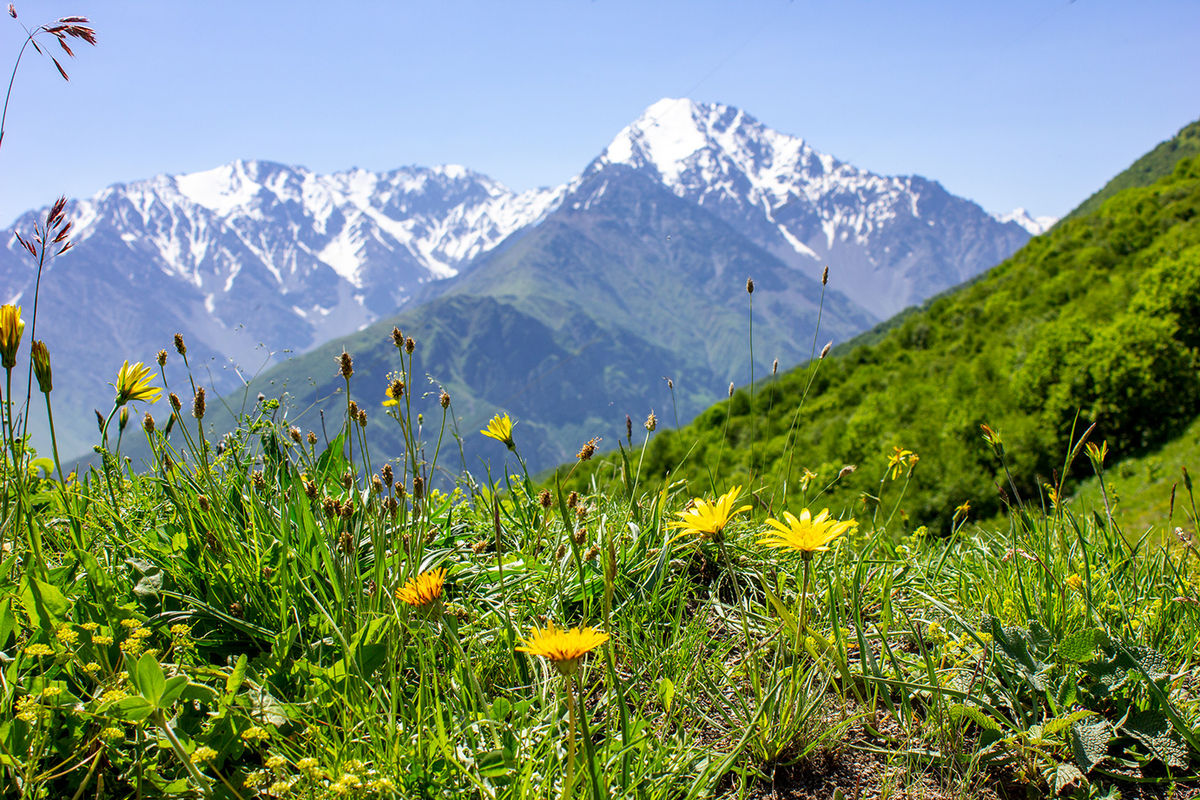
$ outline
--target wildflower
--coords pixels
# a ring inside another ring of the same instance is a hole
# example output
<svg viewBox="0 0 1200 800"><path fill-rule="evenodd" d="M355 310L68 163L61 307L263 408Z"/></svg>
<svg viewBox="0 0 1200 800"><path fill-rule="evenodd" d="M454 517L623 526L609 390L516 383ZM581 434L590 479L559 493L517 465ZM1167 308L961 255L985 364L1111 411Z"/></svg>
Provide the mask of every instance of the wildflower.
<svg viewBox="0 0 1200 800"><path fill-rule="evenodd" d="M240 735L243 740L250 743L260 743L269 737L268 731L261 726L253 725L244 730Z"/></svg>
<svg viewBox="0 0 1200 800"><path fill-rule="evenodd" d="M783 514L786 524L770 517L765 522L776 531L759 539L759 544L766 546L799 551L805 560L811 559L814 552L828 550L827 544L841 535L856 528L858 523L854 520L839 521L829 518L828 509L824 509L814 519L807 508L802 510L799 519L786 510Z"/></svg>
<svg viewBox="0 0 1200 800"><path fill-rule="evenodd" d="M319 763L316 758L306 757L299 760L296 765L297 769L310 774L317 772L319 767Z"/></svg>
<svg viewBox="0 0 1200 800"><path fill-rule="evenodd" d="M442 388L439 395L439 403L442 409L447 409L451 402L451 398L449 394Z"/></svg>
<svg viewBox="0 0 1200 800"><path fill-rule="evenodd" d="M9 304L0 305L0 358L5 369L13 369L16 365L16 356L25 325L21 317L21 307Z"/></svg>
<svg viewBox="0 0 1200 800"><path fill-rule="evenodd" d="M818 476L818 474L805 467L801 477L800 484L801 491L806 491L813 480L815 480Z"/></svg>
<svg viewBox="0 0 1200 800"><path fill-rule="evenodd" d="M369 783L369 788L373 791L380 794L391 792L395 790L394 782L388 778L384 777L380 777L373 780Z"/></svg>
<svg viewBox="0 0 1200 800"><path fill-rule="evenodd" d="M124 729L116 725L103 728L100 733L101 738L107 741L112 742L118 740L124 739L125 735Z"/></svg>
<svg viewBox="0 0 1200 800"><path fill-rule="evenodd" d="M652 409L648 415L646 420L644 423L644 428L649 432L654 432L657 426L657 418Z"/></svg>
<svg viewBox="0 0 1200 800"><path fill-rule="evenodd" d="M515 443L513 437L513 429L515 424L511 419L507 413L495 415L488 423L487 427L480 432L484 435L497 440L503 443L511 450L515 450Z"/></svg>
<svg viewBox="0 0 1200 800"><path fill-rule="evenodd" d="M90 674L93 674L100 671L102 668L100 664L96 662L92 661L85 664L82 667L84 671Z"/></svg>
<svg viewBox="0 0 1200 800"><path fill-rule="evenodd" d="M1068 587L1078 592L1082 592L1083 586L1083 579L1078 573L1074 573L1066 578L1065 582Z"/></svg>
<svg viewBox="0 0 1200 800"><path fill-rule="evenodd" d="M278 754L274 754L265 761L265 766L270 769L277 770L285 767L288 763L287 758Z"/></svg>
<svg viewBox="0 0 1200 800"><path fill-rule="evenodd" d="M954 514L954 520L965 519L969 513L970 507L969 500L964 500L963 503L956 507Z"/></svg>
<svg viewBox="0 0 1200 800"><path fill-rule="evenodd" d="M48 350L42 340L34 340L31 345L31 354L34 366L35 375L41 392L48 395L52 390L52 373Z"/></svg>
<svg viewBox="0 0 1200 800"><path fill-rule="evenodd" d="M755 286L754 282L752 278L748 278L746 284L746 290L748 294L753 294Z"/></svg>
<svg viewBox="0 0 1200 800"><path fill-rule="evenodd" d="M192 754L190 759L193 764L203 764L213 761L218 755L217 751L211 747L207 746L199 746Z"/></svg>
<svg viewBox="0 0 1200 800"><path fill-rule="evenodd" d="M720 539L724 530L733 516L750 510L751 506L746 504L734 510L732 506L741 492L742 486L736 486L712 502L696 497L691 508L676 513L681 519L668 522L669 527L681 529L685 533L694 533L704 538Z"/></svg>
<svg viewBox="0 0 1200 800"><path fill-rule="evenodd" d="M35 724L39 719L42 713L40 706L35 698L31 696L25 696L18 700L16 706L17 706L16 717L21 720L29 724Z"/></svg>
<svg viewBox="0 0 1200 800"><path fill-rule="evenodd" d="M198 420L202 420L204 416L206 408L206 390L203 386L197 388L194 397L192 415Z"/></svg>
<svg viewBox="0 0 1200 800"><path fill-rule="evenodd" d="M102 706L117 702L126 698L128 694L125 690L118 688L107 689L100 697L99 700Z"/></svg>
<svg viewBox="0 0 1200 800"><path fill-rule="evenodd" d="M46 644L38 643L27 645L24 649L24 654L31 657L41 657L54 655L53 649Z"/></svg>
<svg viewBox="0 0 1200 800"><path fill-rule="evenodd" d="M56 631L56 639L65 645L69 645L74 644L78 637L78 633L69 627L64 625Z"/></svg>
<svg viewBox="0 0 1200 800"><path fill-rule="evenodd" d="M353 373L353 365L351 355L344 350L337 358L339 366L339 373L344 379L349 380Z"/></svg>
<svg viewBox="0 0 1200 800"><path fill-rule="evenodd" d="M98 629L99 626L98 623L89 621L89 622L82 623L79 627L84 630L88 632L93 632Z"/></svg>
<svg viewBox="0 0 1200 800"><path fill-rule="evenodd" d="M423 607L439 599L442 594L446 569L442 568L424 572L409 581L395 592L396 599L415 607Z"/></svg>
<svg viewBox="0 0 1200 800"><path fill-rule="evenodd" d="M519 652L523 652L548 658L560 674L567 676L574 675L582 656L601 645L610 638L608 634L589 627L566 630L556 628L551 621L545 629L533 628L528 638L520 640L524 646L515 648Z"/></svg>
<svg viewBox="0 0 1200 800"><path fill-rule="evenodd" d="M399 379L395 379L385 388L385 394L387 398L382 403L383 406L398 406L405 390L405 385L403 381Z"/></svg>
<svg viewBox="0 0 1200 800"><path fill-rule="evenodd" d="M291 790L294 780L284 779L279 779L274 781L269 785L267 790L270 795L283 797Z"/></svg>
<svg viewBox="0 0 1200 800"><path fill-rule="evenodd" d="M142 362L136 362L131 366L126 359L118 374L117 381L114 386L116 390L115 406L124 406L127 402L145 400L152 403L157 401L162 390L158 387L151 385L152 373Z"/></svg>
<svg viewBox="0 0 1200 800"><path fill-rule="evenodd" d="M888 467L891 471L891 479L896 480L904 468L910 468L915 462L917 457L913 451L904 449L895 445L893 454L889 458L888 463Z"/></svg>
<svg viewBox="0 0 1200 800"><path fill-rule="evenodd" d="M108 635L101 634L99 635L93 635L91 643L102 646L107 646L113 644L113 637Z"/></svg>

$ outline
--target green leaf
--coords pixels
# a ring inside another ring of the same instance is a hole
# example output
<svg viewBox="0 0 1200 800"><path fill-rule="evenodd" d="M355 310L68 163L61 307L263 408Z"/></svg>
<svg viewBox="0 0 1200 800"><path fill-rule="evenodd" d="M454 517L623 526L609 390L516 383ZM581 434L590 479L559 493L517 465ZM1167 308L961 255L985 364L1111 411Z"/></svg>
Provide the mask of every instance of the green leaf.
<svg viewBox="0 0 1200 800"><path fill-rule="evenodd" d="M162 709L168 708L174 704L188 684L188 678L182 675L178 675L166 680L161 696L157 703L158 707Z"/></svg>
<svg viewBox="0 0 1200 800"><path fill-rule="evenodd" d="M671 709L675 693L675 686L673 682L664 677L659 682L657 688L657 695L665 710L669 713Z"/></svg>
<svg viewBox="0 0 1200 800"><path fill-rule="evenodd" d="M60 590L56 587L32 577L28 577L22 582L23 586L19 597L34 626L47 631L53 631L68 611L70 604Z"/></svg>
<svg viewBox="0 0 1200 800"><path fill-rule="evenodd" d="M143 697L155 707L159 707L165 687L165 680L163 672L156 658L150 653L143 654L129 675L129 680Z"/></svg>
<svg viewBox="0 0 1200 800"><path fill-rule="evenodd" d="M964 717L974 722L982 728L986 730L999 731L1000 727L997 722L978 708L960 703L956 703L948 706L947 711L953 720L958 721Z"/></svg>
<svg viewBox="0 0 1200 800"><path fill-rule="evenodd" d="M0 604L0 650L5 647L13 631L17 629L17 620L11 609L11 597L6 597Z"/></svg>
<svg viewBox="0 0 1200 800"><path fill-rule="evenodd" d="M135 696L121 699L107 706L103 711L106 715L119 719L130 721L137 721L145 719L155 710L155 706L142 697Z"/></svg>
<svg viewBox="0 0 1200 800"><path fill-rule="evenodd" d="M1044 733L1047 735L1052 735L1081 720L1093 715L1097 712L1087 709L1079 709L1065 716L1055 718L1048 721L1044 724Z"/></svg>
<svg viewBox="0 0 1200 800"><path fill-rule="evenodd" d="M225 695L223 699L223 703L227 704L231 701L245 679L247 664L247 657L244 653L238 659L226 680Z"/></svg>
<svg viewBox="0 0 1200 800"><path fill-rule="evenodd" d="M1056 796L1061 794L1066 790L1078 785L1086 782L1086 778L1079 768L1071 764L1059 764L1055 769L1051 784L1053 791Z"/></svg>
<svg viewBox="0 0 1200 800"><path fill-rule="evenodd" d="M1112 729L1107 720L1098 719L1090 722L1075 722L1071 727L1070 738L1072 750L1076 763L1085 775L1105 759L1112 736Z"/></svg>
<svg viewBox="0 0 1200 800"><path fill-rule="evenodd" d="M1057 650L1060 657L1069 661L1080 662L1090 661L1097 654L1098 646L1106 641L1107 637L1103 631L1097 628L1091 628L1073 633L1065 637L1059 642Z"/></svg>
<svg viewBox="0 0 1200 800"><path fill-rule="evenodd" d="M1188 760L1187 748L1179 738L1174 736L1170 720L1158 711L1147 710L1131 715L1120 727L1120 732L1128 735L1147 747L1155 758L1171 768L1183 768L1187 766Z"/></svg>

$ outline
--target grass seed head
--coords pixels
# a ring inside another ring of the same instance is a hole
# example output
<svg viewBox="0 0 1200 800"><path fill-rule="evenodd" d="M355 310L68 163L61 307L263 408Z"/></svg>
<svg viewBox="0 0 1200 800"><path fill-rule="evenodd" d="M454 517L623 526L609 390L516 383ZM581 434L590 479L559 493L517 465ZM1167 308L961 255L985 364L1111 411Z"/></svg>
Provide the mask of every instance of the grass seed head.
<svg viewBox="0 0 1200 800"><path fill-rule="evenodd" d="M186 357L187 349L182 333L175 333L173 340L176 351L182 356Z"/></svg>
<svg viewBox="0 0 1200 800"><path fill-rule="evenodd" d="M349 380L353 373L353 365L352 358L349 353L344 350L337 358L339 366L339 373L343 379Z"/></svg>
<svg viewBox="0 0 1200 800"><path fill-rule="evenodd" d="M167 360L168 355L166 349L159 349L156 360L157 363L160 368L164 367Z"/></svg>
<svg viewBox="0 0 1200 800"><path fill-rule="evenodd" d="M192 415L198 420L202 420L204 416L206 408L205 393L204 387L198 387L194 397Z"/></svg>
<svg viewBox="0 0 1200 800"><path fill-rule="evenodd" d="M148 434L153 434L155 430L155 421L152 415L148 412L145 412L142 423L144 431Z"/></svg>
<svg viewBox="0 0 1200 800"><path fill-rule="evenodd" d="M746 290L748 294L752 295L754 291L755 286L754 282L752 278L747 278L746 285Z"/></svg>
<svg viewBox="0 0 1200 800"><path fill-rule="evenodd" d="M439 396L439 403L442 409L446 409L449 407L451 400L450 395L443 389L442 389Z"/></svg>
<svg viewBox="0 0 1200 800"><path fill-rule="evenodd" d="M644 424L645 429L649 432L655 431L657 424L657 418L653 410L651 410L648 415Z"/></svg>

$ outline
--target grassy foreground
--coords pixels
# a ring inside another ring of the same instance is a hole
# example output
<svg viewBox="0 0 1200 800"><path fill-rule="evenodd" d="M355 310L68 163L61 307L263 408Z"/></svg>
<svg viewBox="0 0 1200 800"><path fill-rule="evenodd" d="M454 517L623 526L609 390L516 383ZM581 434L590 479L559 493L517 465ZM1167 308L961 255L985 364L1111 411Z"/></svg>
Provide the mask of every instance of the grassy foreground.
<svg viewBox="0 0 1200 800"><path fill-rule="evenodd" d="M275 401L264 399L230 437L206 440L204 387L158 387L163 373L135 364L117 376L113 410L101 424L102 467L74 476L24 447L21 423L53 390L47 352L24 347L21 312L9 305L0 311L0 343L6 372L0 579L0 786L16 797L441 797L746 797L790 789L798 796L1007 796L1162 794L1192 785L1199 746L1196 551L1190 538L1127 534L1103 502L1086 507L1013 501L1004 529L979 529L966 503L953 511L949 536L901 524L898 511L920 455L898 449L858 466L879 478L868 513L823 515L823 490L814 483L791 509L767 507L772 486L721 487L722 497L692 498L680 484L640 482L633 450L615 491L583 496L533 486L520 461L521 426L499 415L484 434L508 457L509 473L481 483L464 474L452 494L426 490L446 451L455 449L450 398L442 398L442 419L414 419L407 406L419 344L396 331L396 371L388 387L355 385L350 355L339 362L348 408L331 441L291 426ZM401 457L380 464L363 442L369 424L398 426L407 445ZM138 475L121 458L122 438L147 436L157 466ZM1000 436L984 428L977 445L1003 482L1007 456ZM13 403L12 368L28 358L38 380L25 404ZM1104 447L1076 440L1070 453L1103 475ZM1180 489L1175 521L1196 522L1190 486Z"/></svg>

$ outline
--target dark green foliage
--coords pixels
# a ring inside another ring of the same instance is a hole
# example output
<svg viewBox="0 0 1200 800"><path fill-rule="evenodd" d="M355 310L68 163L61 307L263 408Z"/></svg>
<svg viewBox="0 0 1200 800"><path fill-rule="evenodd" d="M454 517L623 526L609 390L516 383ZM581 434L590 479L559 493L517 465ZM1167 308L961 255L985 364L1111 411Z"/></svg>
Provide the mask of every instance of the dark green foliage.
<svg viewBox="0 0 1200 800"><path fill-rule="evenodd" d="M905 318L871 341L758 386L752 412L748 391L701 414L690 428L651 442L641 474L686 477L696 492L742 483L787 484L787 502L809 502L816 490L832 481L843 463L860 466L817 502L869 512L881 487L887 457L897 445L921 455L901 507L915 524L947 526L956 505L969 498L975 514L998 512L1001 501L994 485L1008 483L998 461L980 439L981 423L1000 432L1017 493L1030 497L1061 468L1072 439L1095 421L1094 441L1106 440L1116 457L1156 445L1182 429L1200 409L1197 351L1200 321L1200 159L1185 159L1165 178L1149 187L1124 190L1091 215L1067 220L981 279ZM819 473L805 497L798 488L804 468ZM752 415L761 470L750 469Z"/></svg>

